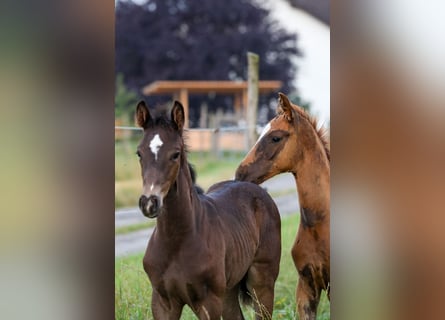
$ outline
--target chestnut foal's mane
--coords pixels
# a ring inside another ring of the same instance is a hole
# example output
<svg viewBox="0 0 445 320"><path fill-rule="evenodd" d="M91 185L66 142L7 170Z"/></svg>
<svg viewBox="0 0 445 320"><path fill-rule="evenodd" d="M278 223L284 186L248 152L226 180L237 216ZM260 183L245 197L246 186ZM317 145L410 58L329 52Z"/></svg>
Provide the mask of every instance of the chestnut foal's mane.
<svg viewBox="0 0 445 320"><path fill-rule="evenodd" d="M303 118L306 119L313 128L321 142L324 148L328 160L330 163L330 145L328 131L325 127L321 126L317 129L318 125L316 117L312 116L302 108L292 103L291 104L292 108Z"/></svg>

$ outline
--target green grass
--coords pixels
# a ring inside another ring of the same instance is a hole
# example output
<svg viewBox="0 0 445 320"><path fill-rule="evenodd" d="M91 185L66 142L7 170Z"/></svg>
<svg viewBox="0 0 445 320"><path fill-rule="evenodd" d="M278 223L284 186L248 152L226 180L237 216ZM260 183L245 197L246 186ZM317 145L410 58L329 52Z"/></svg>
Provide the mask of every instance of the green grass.
<svg viewBox="0 0 445 320"><path fill-rule="evenodd" d="M152 319L150 307L151 295L151 288L150 283L142 267L142 254L140 255L115 259L115 319L124 320ZM280 273L275 286L275 305L273 319L296 319L295 300L295 290L297 282L297 273L293 264L290 251L294 241L299 221L299 215L296 214L282 219L282 255L280 267ZM330 319L330 310L329 303L325 294L323 294L319 306L317 320L324 320ZM185 307L181 319L197 319L188 307ZM244 314L247 319L253 319L254 314L251 308L244 309Z"/></svg>
<svg viewBox="0 0 445 320"><path fill-rule="evenodd" d="M123 141L115 141L115 207L118 208L136 206L142 188L142 184L140 168L136 153L138 139ZM237 167L245 154L235 152L223 153L219 158L210 153L190 152L188 155L189 162L193 164L197 172L197 184L206 190L216 182L231 179L233 178Z"/></svg>
<svg viewBox="0 0 445 320"><path fill-rule="evenodd" d="M156 224L156 220L150 220L148 221L136 224L132 224L127 226L117 227L115 230L115 235L124 234L137 231L144 229L150 228L155 226Z"/></svg>

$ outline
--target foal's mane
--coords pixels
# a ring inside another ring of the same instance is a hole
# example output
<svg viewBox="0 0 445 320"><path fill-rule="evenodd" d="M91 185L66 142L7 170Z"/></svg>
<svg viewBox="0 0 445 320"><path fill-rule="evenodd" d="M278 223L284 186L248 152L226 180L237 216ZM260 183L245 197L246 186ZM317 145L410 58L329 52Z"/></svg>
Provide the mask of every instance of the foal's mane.
<svg viewBox="0 0 445 320"><path fill-rule="evenodd" d="M293 108L300 116L308 121L313 128L321 142L329 162L330 162L330 145L328 133L327 129L325 127L321 126L317 129L318 125L316 117L312 116L306 111L302 108L294 104L291 104Z"/></svg>
<svg viewBox="0 0 445 320"><path fill-rule="evenodd" d="M174 130L174 124L169 117L165 112L160 112L151 120L153 121L148 122L148 127L154 128L155 127L159 127L172 131Z"/></svg>
<svg viewBox="0 0 445 320"><path fill-rule="evenodd" d="M148 127L160 127L169 131L176 131L175 128L176 124L171 120L170 115L165 111L160 111L149 124ZM183 131L182 133L178 132L183 142L183 149L184 153L188 154L188 146L186 141L187 136L186 136Z"/></svg>

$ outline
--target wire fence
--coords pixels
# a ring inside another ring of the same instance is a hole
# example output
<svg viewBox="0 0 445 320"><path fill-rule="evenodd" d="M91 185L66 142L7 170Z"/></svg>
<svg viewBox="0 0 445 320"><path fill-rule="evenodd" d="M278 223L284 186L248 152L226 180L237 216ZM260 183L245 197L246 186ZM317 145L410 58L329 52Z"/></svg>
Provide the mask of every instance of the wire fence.
<svg viewBox="0 0 445 320"><path fill-rule="evenodd" d="M188 159L195 167L198 172L198 177L202 177L203 187L207 188L210 181L214 182L233 178L236 167L245 155L248 148L246 133L246 128L238 127L220 127L222 128L196 129L186 129L184 132L186 145L189 152ZM115 207L125 207L134 206L141 191L140 165L136 153L137 147L143 136L143 131L140 127L122 126L115 126Z"/></svg>
<svg viewBox="0 0 445 320"><path fill-rule="evenodd" d="M229 126L231 127L209 128L191 128L185 130L185 137L188 148L189 151L206 152L210 152L219 157L228 152L247 152L249 149L247 132L248 128L246 126L242 127L238 126ZM124 126L115 126L115 140L124 142L135 138L134 132L142 132L142 129L138 127Z"/></svg>

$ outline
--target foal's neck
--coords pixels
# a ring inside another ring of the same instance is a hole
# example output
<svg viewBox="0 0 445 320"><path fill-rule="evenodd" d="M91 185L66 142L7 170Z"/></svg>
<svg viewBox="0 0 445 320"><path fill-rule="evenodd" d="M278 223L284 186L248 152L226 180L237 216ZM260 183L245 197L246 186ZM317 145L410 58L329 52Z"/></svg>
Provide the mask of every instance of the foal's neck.
<svg viewBox="0 0 445 320"><path fill-rule="evenodd" d="M296 181L298 191L300 206L303 209L309 209L307 212L317 213L319 217L330 216L330 163L323 145L314 129L310 127L310 133L306 130L303 139L300 139L302 149L294 163L293 173Z"/></svg>
<svg viewBox="0 0 445 320"><path fill-rule="evenodd" d="M167 238L173 239L177 236L183 236L194 231L196 210L196 207L199 200L198 196L193 184L186 157L184 156L182 160L181 167L176 180L170 188L170 190L164 200L163 211L158 218L157 227L161 233L165 234Z"/></svg>

